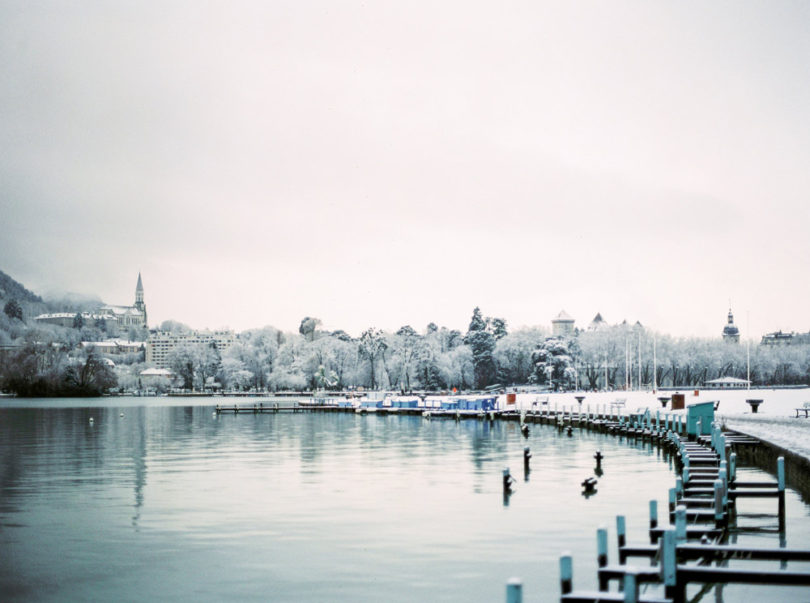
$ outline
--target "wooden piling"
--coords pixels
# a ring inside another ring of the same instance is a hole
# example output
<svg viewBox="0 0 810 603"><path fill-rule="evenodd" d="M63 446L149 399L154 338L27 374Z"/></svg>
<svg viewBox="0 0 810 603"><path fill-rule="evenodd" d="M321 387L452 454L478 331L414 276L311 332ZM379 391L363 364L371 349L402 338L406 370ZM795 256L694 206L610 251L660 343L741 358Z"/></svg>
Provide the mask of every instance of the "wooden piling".
<svg viewBox="0 0 810 603"><path fill-rule="evenodd" d="M571 593L573 589L573 569L572 558L570 552L564 552L560 558L560 582L561 594L563 595Z"/></svg>
<svg viewBox="0 0 810 603"><path fill-rule="evenodd" d="M781 455L777 460L777 476L778 498L778 513L779 529L782 533L785 529L785 517L786 513L785 494L786 481L785 468L785 459Z"/></svg>
<svg viewBox="0 0 810 603"><path fill-rule="evenodd" d="M522 603L522 581L517 576L509 579L506 586L506 603Z"/></svg>
<svg viewBox="0 0 810 603"><path fill-rule="evenodd" d="M597 559L598 567L605 567L608 562L608 553L607 549L608 545L607 527L600 527L597 531Z"/></svg>

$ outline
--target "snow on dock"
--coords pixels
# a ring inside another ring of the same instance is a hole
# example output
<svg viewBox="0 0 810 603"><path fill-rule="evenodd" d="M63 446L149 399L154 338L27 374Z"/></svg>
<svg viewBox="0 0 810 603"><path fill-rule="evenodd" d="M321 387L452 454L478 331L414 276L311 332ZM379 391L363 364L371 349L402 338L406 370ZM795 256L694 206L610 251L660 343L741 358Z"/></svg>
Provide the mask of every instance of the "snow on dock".
<svg viewBox="0 0 810 603"><path fill-rule="evenodd" d="M810 460L810 417L806 418L803 411L797 418L796 409L804 409L804 402L810 402L810 388L794 389L704 390L677 390L685 396L686 406L700 402L719 401L716 417L726 428L747 434L793 452ZM514 408L530 410L534 402L539 398L547 399L549 408L576 407L580 406L574 396L585 396L581 404L582 411L595 410L596 406L609 405L619 398L625 399L626 411L649 408L652 413L661 408L660 396L671 396L676 390L656 391L627 392L622 391L608 392L578 392L542 394L517 394ZM762 399L763 403L754 415L746 399ZM505 395L499 399L500 408L507 408ZM666 411L671 412L669 404Z"/></svg>

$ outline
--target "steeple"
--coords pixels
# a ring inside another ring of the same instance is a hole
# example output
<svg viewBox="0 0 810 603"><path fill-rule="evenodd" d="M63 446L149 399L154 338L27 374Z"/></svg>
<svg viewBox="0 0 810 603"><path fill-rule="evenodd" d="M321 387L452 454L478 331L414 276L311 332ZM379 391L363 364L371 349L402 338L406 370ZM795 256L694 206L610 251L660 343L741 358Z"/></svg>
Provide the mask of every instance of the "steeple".
<svg viewBox="0 0 810 603"><path fill-rule="evenodd" d="M142 282L141 274L139 271L135 294L135 302L134 307L142 313L143 317L143 324L145 328L147 325L147 313L144 301L144 290Z"/></svg>
<svg viewBox="0 0 810 603"><path fill-rule="evenodd" d="M144 300L144 293L141 275L139 271L135 294L136 300L136 306L140 303L142 304Z"/></svg>

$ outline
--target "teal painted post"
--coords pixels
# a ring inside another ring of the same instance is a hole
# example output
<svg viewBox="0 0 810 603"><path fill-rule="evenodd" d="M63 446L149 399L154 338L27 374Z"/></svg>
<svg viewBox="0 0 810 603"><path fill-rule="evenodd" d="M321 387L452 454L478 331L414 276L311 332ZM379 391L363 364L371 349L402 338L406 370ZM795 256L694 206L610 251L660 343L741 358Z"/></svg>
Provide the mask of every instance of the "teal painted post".
<svg viewBox="0 0 810 603"><path fill-rule="evenodd" d="M621 515L616 517L617 525L617 539L619 548L623 548L626 544L626 527L625 516Z"/></svg>
<svg viewBox="0 0 810 603"><path fill-rule="evenodd" d="M564 552L560 558L560 570L561 592L563 595L571 593L573 589L572 583L573 575L573 571L572 558L569 552Z"/></svg>
<svg viewBox="0 0 810 603"><path fill-rule="evenodd" d="M685 506L679 505L676 509L676 519L675 523L676 535L676 540L679 542L685 542L687 537L687 521L686 516L687 510Z"/></svg>
<svg viewBox="0 0 810 603"><path fill-rule="evenodd" d="M778 502L779 530L784 532L785 528L785 516L786 512L785 507L785 494L786 484L785 461L784 457L780 456L777 460Z"/></svg>
<svg viewBox="0 0 810 603"><path fill-rule="evenodd" d="M677 568L677 551L676 547L677 543L676 532L671 528L664 531L660 546L660 564L661 578L665 588L666 596L671 597L676 584Z"/></svg>
<svg viewBox="0 0 810 603"><path fill-rule="evenodd" d="M677 488L670 488L668 492L669 498L669 507L668 505L669 512L673 513L675 511L677 498Z"/></svg>
<svg viewBox="0 0 810 603"><path fill-rule="evenodd" d="M722 495L723 493L722 503L724 510L728 505L728 490L727 471L725 467L725 461L723 461L718 472L718 478L721 482L722 486Z"/></svg>
<svg viewBox="0 0 810 603"><path fill-rule="evenodd" d="M608 553L607 549L608 545L608 536L606 527L603 526L597 529L597 557L598 567L605 567L608 563Z"/></svg>
<svg viewBox="0 0 810 603"><path fill-rule="evenodd" d="M676 496L678 499L683 497L684 491L683 484L683 480L681 477L677 477L679 478L676 478L676 485L675 489L676 491Z"/></svg>
<svg viewBox="0 0 810 603"><path fill-rule="evenodd" d="M714 481L714 506L715 526L718 528L722 527L723 523L724 515L723 492L723 482L721 478Z"/></svg>
<svg viewBox="0 0 810 603"><path fill-rule="evenodd" d="M732 452L730 456L729 467L729 484L733 483L736 478L736 466L737 456L735 452Z"/></svg>
<svg viewBox="0 0 810 603"><path fill-rule="evenodd" d="M624 581L624 597L623 599L624 603L638 603L638 597L639 591L638 587L637 570L633 569L629 569L625 572Z"/></svg>
<svg viewBox="0 0 810 603"><path fill-rule="evenodd" d="M506 589L506 603L522 603L522 583L520 578L514 577L507 582Z"/></svg>
<svg viewBox="0 0 810 603"><path fill-rule="evenodd" d="M658 509L657 500L649 500L649 519L650 529L656 528L658 524Z"/></svg>

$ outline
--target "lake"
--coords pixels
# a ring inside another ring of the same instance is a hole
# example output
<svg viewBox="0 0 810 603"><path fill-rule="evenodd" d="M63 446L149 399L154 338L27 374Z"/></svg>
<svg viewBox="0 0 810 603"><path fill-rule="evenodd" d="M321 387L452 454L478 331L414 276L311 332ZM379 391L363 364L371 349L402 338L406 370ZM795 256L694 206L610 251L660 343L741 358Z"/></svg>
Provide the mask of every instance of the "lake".
<svg viewBox="0 0 810 603"><path fill-rule="evenodd" d="M596 529L603 524L609 528L611 561L615 561L615 515L627 514L629 542L646 542L648 500L657 499L665 522L667 493L676 476L656 448L582 430L569 437L548 426L533 425L526 440L515 423L327 413L214 415L217 399L107 398L82 400L2 400L0 416L0 590L5 601L143 600L372 601L503 601L508 578L522 577L526 602L559 599L558 555L567 549L573 553L575 587L596 588ZM737 536L737 541L778 547L774 500L746 502L742 522L760 524L767 529ZM787 494L787 547L810 547L809 506L793 490ZM596 495L584 498L580 482L594 473L594 451L605 455ZM704 600L744 601L764 590L728 587ZM807 601L808 589L766 589L768 600ZM508 502L502 497L502 469L508 465L518 482ZM523 476L523 446L532 448L531 473ZM747 477L768 478L758 470L749 470Z"/></svg>

